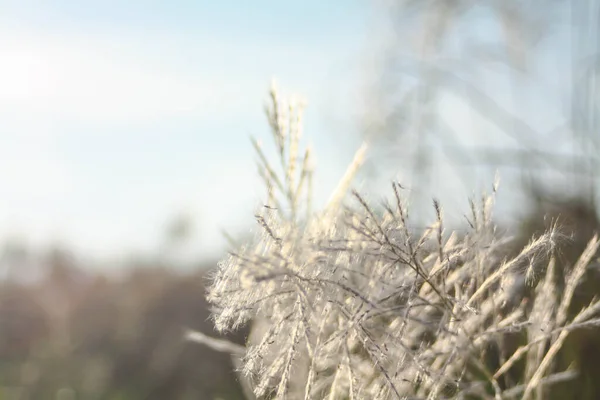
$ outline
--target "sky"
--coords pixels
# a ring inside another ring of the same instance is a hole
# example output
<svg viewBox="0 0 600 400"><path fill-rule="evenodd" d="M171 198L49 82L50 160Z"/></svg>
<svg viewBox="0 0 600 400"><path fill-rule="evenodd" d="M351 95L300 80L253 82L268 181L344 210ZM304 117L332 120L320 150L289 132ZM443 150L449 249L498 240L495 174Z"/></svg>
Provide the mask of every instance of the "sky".
<svg viewBox="0 0 600 400"><path fill-rule="evenodd" d="M271 80L275 77L284 95L299 94L308 100L304 131L316 154L316 202L325 202L358 146L358 131L364 127L361 110L369 100L364 88L373 77L370 66L386 43L374 34L385 28L370 0L342 0L290 2L229 0L217 1L135 1L0 0L0 240L19 240L34 248L63 247L105 265L138 254L163 257L164 232L168 222L182 214L189 216L193 225L192 235L179 251L189 259L220 258L226 246L222 230L243 238L254 226L253 215L264 194L256 173L250 135L269 143L269 130L262 111ZM501 106L525 119L537 131L551 131L564 122L568 82L568 62L563 55L572 41L564 24L537 45L528 74L517 74L493 61L482 66L472 55L488 47L499 34L498 25L476 10L455 29L461 32L460 43L444 64L476 80L479 88L494 96ZM439 116L455 130L463 145L512 145L494 124L475 113L456 87L440 96ZM478 175L469 170L451 172L447 167L432 185L438 191L425 194L438 197L456 216L467 202L456 197L458 186L468 193L492 183L493 175ZM500 208L516 204L514 200L501 202ZM392 176L380 176L386 186Z"/></svg>
<svg viewBox="0 0 600 400"><path fill-rule="evenodd" d="M189 215L195 227L187 249L199 257L212 257L223 250L222 229L241 234L252 224L253 211L262 196L256 177L250 135L268 141L268 128L262 112L271 79L276 78L284 94L298 93L308 99L306 125L308 139L325 149L319 191L324 193L343 172L340 166L352 155L337 145L329 131L343 129L341 110L357 91L357 62L368 34L370 5L367 1L349 0L288 2L231 0L223 1L23 1L0 1L0 208L0 238L15 238L39 248L58 245L92 257L108 259L135 252L148 253L159 250L165 224L181 213Z"/></svg>

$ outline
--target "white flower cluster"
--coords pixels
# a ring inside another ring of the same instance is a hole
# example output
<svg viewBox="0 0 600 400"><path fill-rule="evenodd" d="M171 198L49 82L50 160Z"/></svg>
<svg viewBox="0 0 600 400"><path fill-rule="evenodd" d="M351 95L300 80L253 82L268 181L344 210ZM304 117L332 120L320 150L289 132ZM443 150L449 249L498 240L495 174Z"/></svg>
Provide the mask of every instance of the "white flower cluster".
<svg viewBox="0 0 600 400"><path fill-rule="evenodd" d="M233 253L220 264L208 296L215 307L215 324L220 331L235 329L252 321L253 331L244 356L243 373L250 378L257 398L352 399L443 398L496 399L538 396L554 383L573 379L577 371L570 369L559 370L553 361L570 331L599 323L595 316L600 307L596 300L573 316L568 311L576 288L600 243L594 237L576 265L565 271L563 284L558 284L553 252L560 238L556 228L533 240L519 254L509 258L508 240L497 233L490 217L494 191L479 204L472 203L466 232L445 232L441 205L434 201L437 218L423 233L411 228L400 185L392 184L392 201L373 207L357 192L331 203L325 211L300 218L300 196L311 172L304 167L296 168L299 122L286 134L281 126L281 103L274 92L269 117L284 168L282 179L259 153L270 202L257 216L262 231L254 244ZM282 212L284 201L291 212Z"/></svg>

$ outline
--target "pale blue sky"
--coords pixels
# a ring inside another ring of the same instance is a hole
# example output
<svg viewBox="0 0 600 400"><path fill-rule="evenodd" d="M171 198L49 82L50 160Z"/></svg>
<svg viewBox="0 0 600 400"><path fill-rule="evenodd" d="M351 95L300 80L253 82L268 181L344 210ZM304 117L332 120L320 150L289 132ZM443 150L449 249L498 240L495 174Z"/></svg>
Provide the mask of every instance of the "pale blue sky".
<svg viewBox="0 0 600 400"><path fill-rule="evenodd" d="M357 62L368 31L370 4L366 1L314 1L292 2L258 1L26 1L0 1L0 122L0 236L16 235L39 247L59 242L89 256L109 257L134 251L155 251L164 223L180 211L192 214L199 230L190 243L190 251L199 255L213 255L222 249L221 227L236 232L252 223L252 211L262 193L256 185L254 160L248 136L253 135L266 139L267 127L261 112L271 78L276 76L285 93L299 92L308 99L307 134L317 146L330 153L318 158L322 172L322 192L340 175L339 165L349 156L326 132L341 127L334 122L343 106L349 104L349 94L356 93Z"/></svg>
<svg viewBox="0 0 600 400"><path fill-rule="evenodd" d="M198 229L184 252L198 256L217 256L223 249L222 228L238 234L253 226L252 213L263 193L256 177L250 135L269 140L262 109L271 77L276 77L286 94L297 93L308 99L305 133L314 144L317 160L317 195L322 202L333 188L356 145L356 131L363 125L358 113L366 101L364 87L370 59L382 49L373 31L381 27L370 0L289 1L64 1L0 1L0 238L15 235L41 248L57 242L91 258L110 259L134 252L157 253L164 223L180 212L190 213ZM538 46L540 56L532 58L530 75L517 77L513 84L520 91L515 98L505 68L491 62L485 69L463 57L478 46L488 44L498 32L488 19L478 17L464 24L468 39L455 58L457 69L472 77L508 109L527 119L536 130L548 131L564 120L567 62L562 55L569 51L568 29L558 27L557 33ZM466 144L488 144L500 137L497 128L477 116L456 96L446 95L440 103L442 117L458 131ZM446 172L434 185L444 205L458 211L467 202L456 198L458 181ZM474 174L463 188L470 192L492 178ZM387 185L390 176L381 176Z"/></svg>

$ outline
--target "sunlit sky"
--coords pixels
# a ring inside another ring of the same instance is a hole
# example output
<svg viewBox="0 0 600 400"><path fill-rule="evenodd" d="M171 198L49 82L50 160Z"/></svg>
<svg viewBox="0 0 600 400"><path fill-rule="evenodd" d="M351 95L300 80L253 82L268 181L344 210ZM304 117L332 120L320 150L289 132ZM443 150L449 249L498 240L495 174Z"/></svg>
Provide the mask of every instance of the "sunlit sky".
<svg viewBox="0 0 600 400"><path fill-rule="evenodd" d="M354 113L361 104L370 57L379 50L372 30L378 26L371 0L344 0L289 2L228 0L224 1L0 1L0 239L15 238L33 247L63 246L89 258L113 259L136 253L160 254L165 224L181 213L191 216L194 229L183 251L197 258L220 256L224 248L223 229L241 236L253 225L252 215L263 194L256 177L250 135L268 141L268 129L262 110L271 79L276 78L285 94L299 93L308 100L305 134L317 151L317 196L324 201L351 158L361 124ZM560 101L564 84L557 45L569 42L564 30L538 46L541 56L533 68L538 81L518 77L516 87L531 89L526 96L515 96L506 86L507 72L477 70L487 89L518 114L525 115L535 128L550 130L556 125ZM450 94L441 100L442 115L471 144L489 144L495 127L473 115L468 106ZM474 46L484 44L494 29L489 20L478 18L478 25L469 25ZM439 191L450 194L459 181L445 179L439 182Z"/></svg>
<svg viewBox="0 0 600 400"><path fill-rule="evenodd" d="M249 139L250 134L266 140L268 133L262 110L271 79L276 78L285 94L300 93L309 100L307 130L316 147L323 146L329 153L322 159L323 187L335 181L349 152L339 151L325 131L341 127L335 122L341 106L356 87L357 62L369 28L370 3L356 0L286 2L230 0L226 1L0 1L0 185L0 236L17 237L34 246L62 245L88 255L106 257L132 252L155 251L166 223L180 212L190 214L196 227L188 245L200 256L213 255L222 249L221 228L237 233L252 222L252 212L262 192L256 186L254 159Z"/></svg>

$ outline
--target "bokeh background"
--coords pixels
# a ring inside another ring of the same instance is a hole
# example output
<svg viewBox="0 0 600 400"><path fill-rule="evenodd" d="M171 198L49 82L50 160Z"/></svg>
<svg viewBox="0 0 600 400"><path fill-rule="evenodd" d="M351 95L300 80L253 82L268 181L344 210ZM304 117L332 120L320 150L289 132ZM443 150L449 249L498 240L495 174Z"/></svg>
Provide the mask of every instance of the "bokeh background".
<svg viewBox="0 0 600 400"><path fill-rule="evenodd" d="M414 216L425 224L431 214L432 196L444 203L449 224L459 227L468 208L468 199L491 187L497 173L501 182L496 217L500 226L525 240L558 215L581 246L598 226L596 190L600 139L598 65L600 2L593 0L410 0L251 1L124 1L20 0L0 3L0 399L236 399L244 397L229 356L183 340L184 327L214 335L204 294L209 274L228 249L227 236L241 243L251 237L254 227L253 213L266 195L256 172L251 136L268 143L270 135L263 108L270 82L275 77L285 95L307 98L304 138L313 145L316 160L315 205L324 204L363 139L372 145L355 185L375 197L395 178L408 188ZM228 339L243 344L247 330L228 335Z"/></svg>

